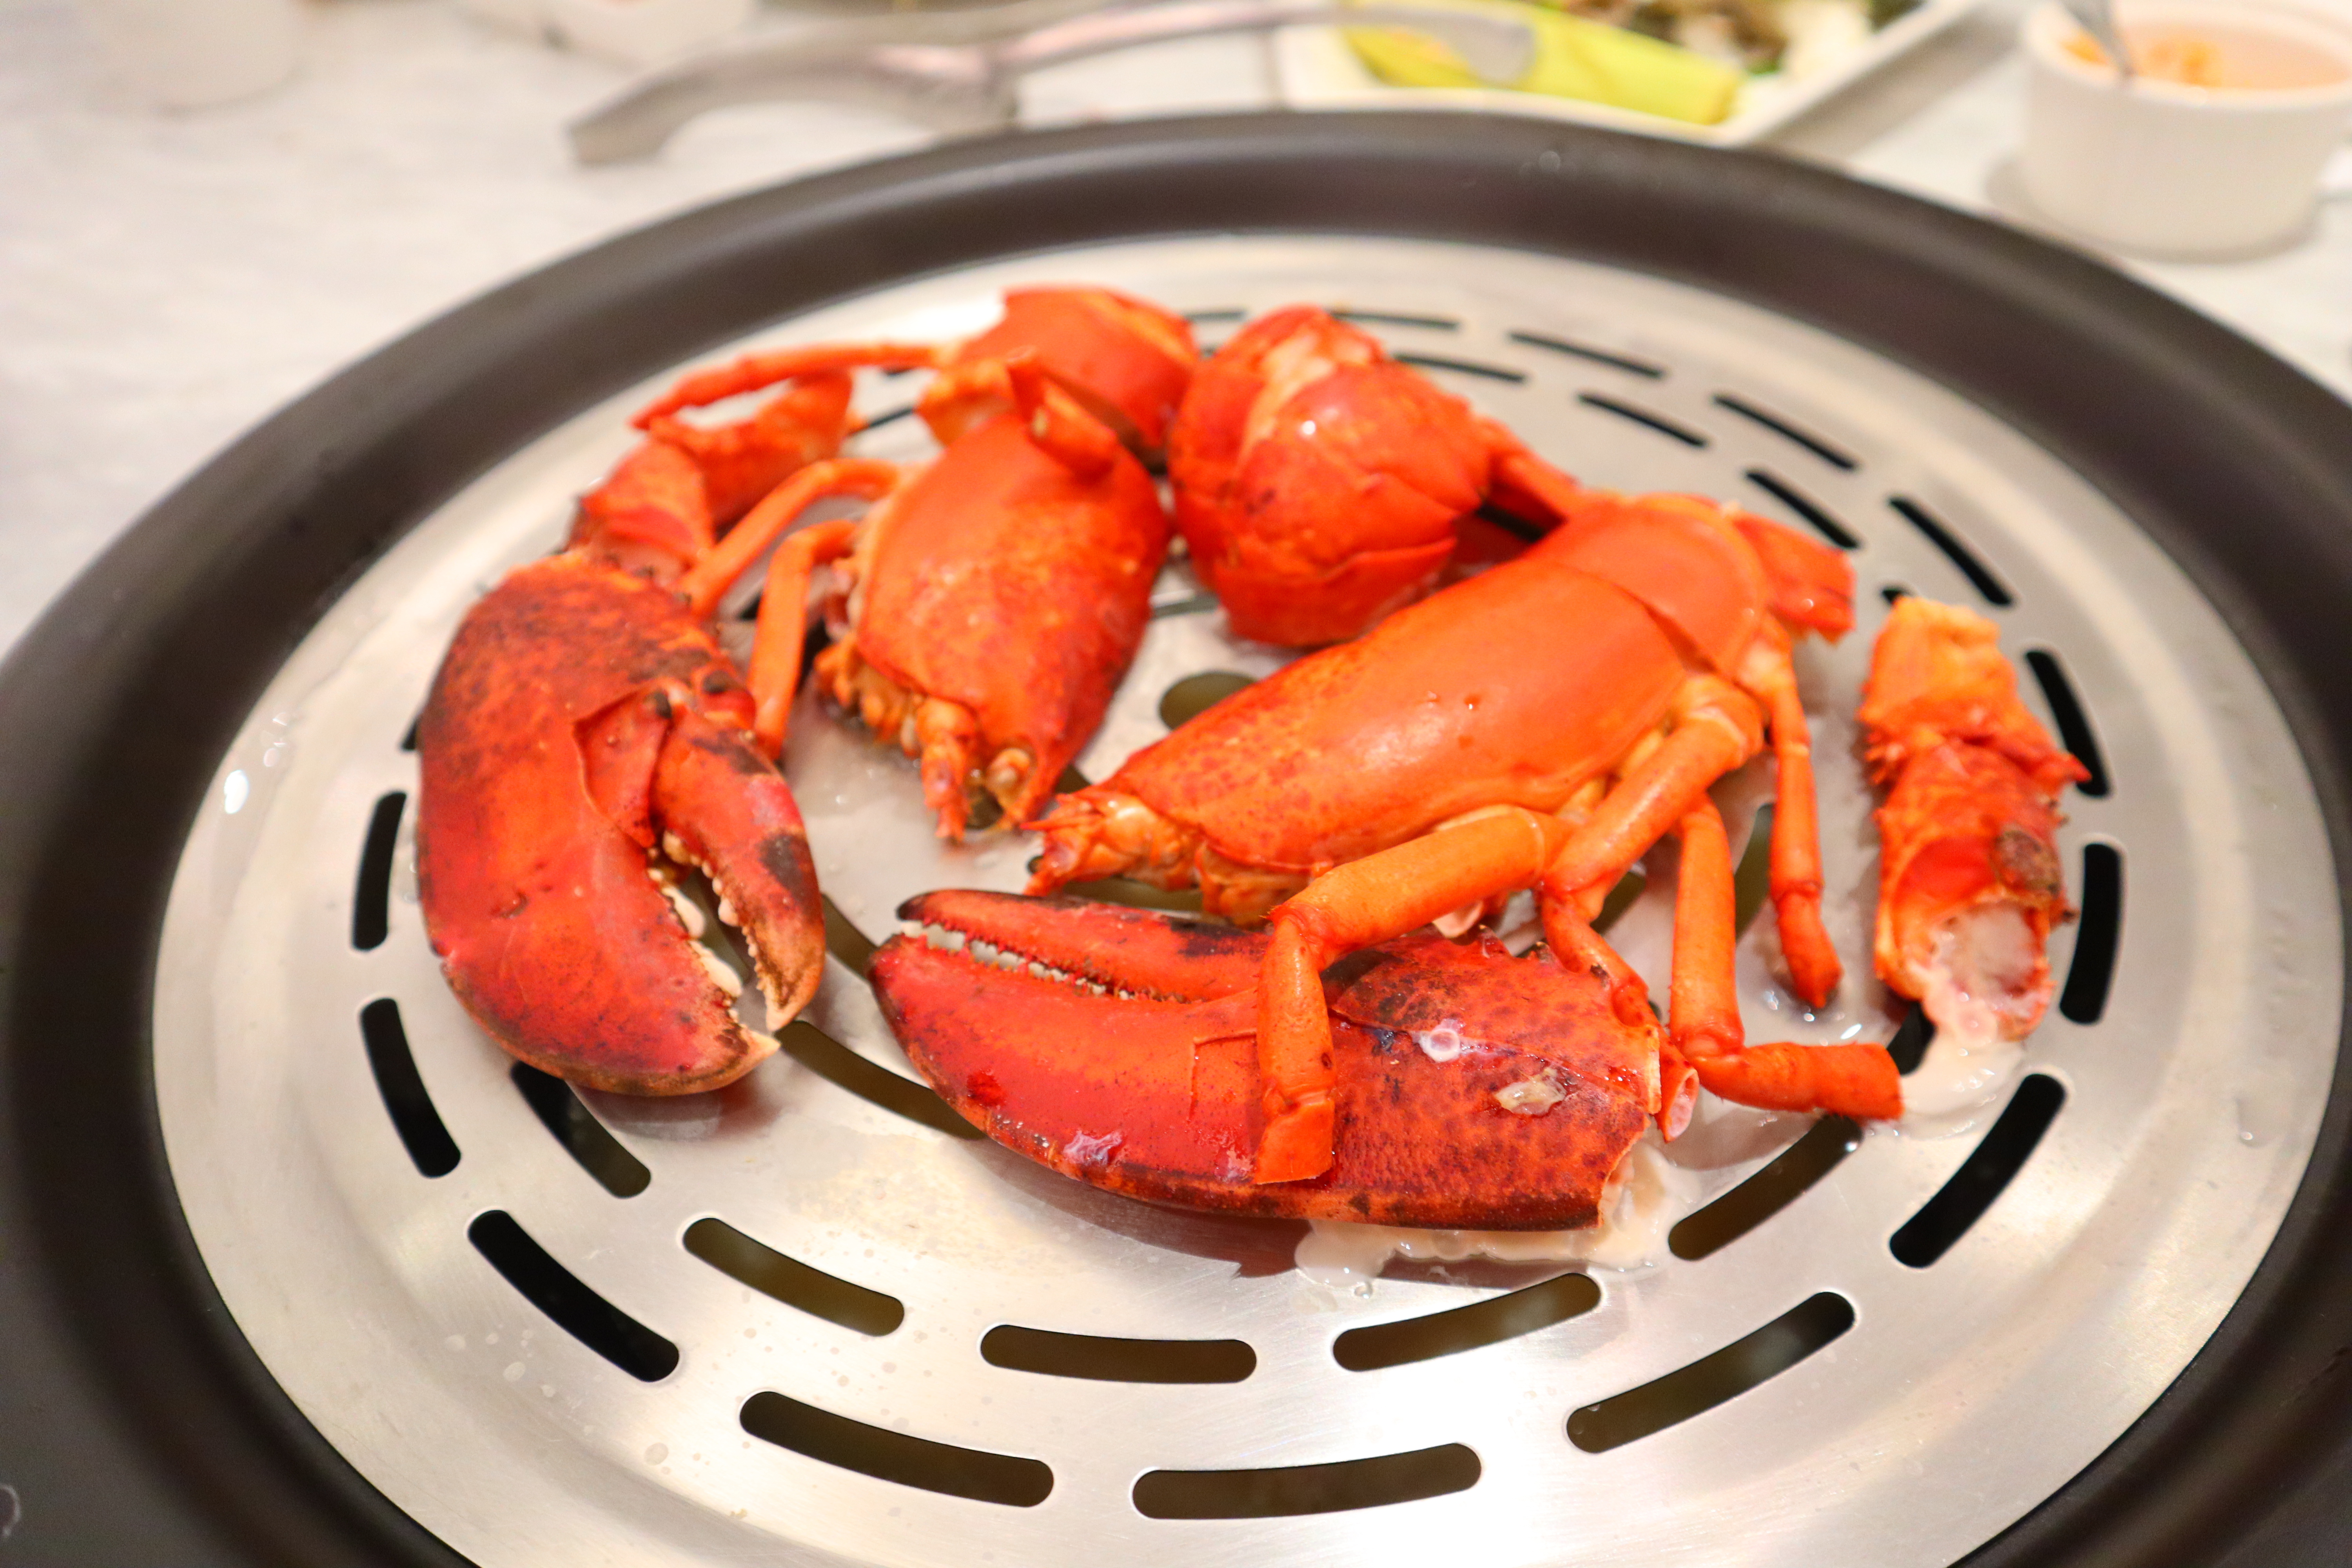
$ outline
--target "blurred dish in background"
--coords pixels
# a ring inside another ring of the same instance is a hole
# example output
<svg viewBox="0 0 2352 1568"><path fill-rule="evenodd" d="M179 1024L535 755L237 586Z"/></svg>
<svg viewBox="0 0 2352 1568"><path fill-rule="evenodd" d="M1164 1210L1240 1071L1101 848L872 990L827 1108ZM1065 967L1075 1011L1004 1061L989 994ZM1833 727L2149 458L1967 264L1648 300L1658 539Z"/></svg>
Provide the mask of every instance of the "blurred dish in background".
<svg viewBox="0 0 2352 1568"><path fill-rule="evenodd" d="M2106 58L2056 5L2044 5L2027 19L2022 42L2031 69L2026 134L2019 168L2025 193L2042 215L2084 237L2120 249L2178 258L2254 254L2289 245L2307 229L2315 208L2323 169L2352 121L2352 25L2310 6L2273 0L2123 0L2116 12L2138 76L2123 85Z"/></svg>
<svg viewBox="0 0 2352 1568"><path fill-rule="evenodd" d="M1525 17L1541 39L1537 66L1515 89L1482 87L1433 40L1398 29L1291 29L1279 36L1275 50L1280 90L1292 108L1467 108L1570 119L1727 144L1752 141L1932 36L1979 5L1982 0L1560 0L1558 4L1502 0L1451 0L1454 4Z"/></svg>
<svg viewBox="0 0 2352 1568"><path fill-rule="evenodd" d="M651 67L677 59L742 30L754 15L758 0L458 0L462 8L481 19L632 68Z"/></svg>

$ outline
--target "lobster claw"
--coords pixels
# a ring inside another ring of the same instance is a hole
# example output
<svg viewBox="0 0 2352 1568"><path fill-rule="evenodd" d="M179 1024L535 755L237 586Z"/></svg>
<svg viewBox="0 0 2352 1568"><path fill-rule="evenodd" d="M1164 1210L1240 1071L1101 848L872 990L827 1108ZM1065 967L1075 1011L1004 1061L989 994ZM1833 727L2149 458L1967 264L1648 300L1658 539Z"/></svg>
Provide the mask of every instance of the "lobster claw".
<svg viewBox="0 0 2352 1568"><path fill-rule="evenodd" d="M705 870L720 898L719 915L742 929L774 1027L804 1006L823 972L822 911L803 822L783 779L750 742L750 697L691 613L668 591L575 552L522 566L470 613L444 663L420 726L419 877L429 929L451 984L478 1021L520 1058L570 1080L622 1093L677 1094L722 1088L777 1049L775 1039L745 1027L731 1010L741 982L698 937L703 918L674 888L687 866Z"/></svg>
<svg viewBox="0 0 2352 1568"><path fill-rule="evenodd" d="M1255 975L1267 939L1224 926L1076 900L953 891L920 896L898 912L923 929L886 942L869 971L887 1017L913 1061L958 1110L1000 1142L1064 1173L1126 1195L1237 1214L1443 1227L1551 1229L1594 1224L1609 1181L1658 1103L1658 1032L1654 1021L1619 1019L1604 985L1554 962L1421 937L1391 942L1334 967L1325 977L1333 1026L1338 1115L1334 1161L1312 1181L1259 1184L1251 1176L1262 1126L1255 1040Z"/></svg>

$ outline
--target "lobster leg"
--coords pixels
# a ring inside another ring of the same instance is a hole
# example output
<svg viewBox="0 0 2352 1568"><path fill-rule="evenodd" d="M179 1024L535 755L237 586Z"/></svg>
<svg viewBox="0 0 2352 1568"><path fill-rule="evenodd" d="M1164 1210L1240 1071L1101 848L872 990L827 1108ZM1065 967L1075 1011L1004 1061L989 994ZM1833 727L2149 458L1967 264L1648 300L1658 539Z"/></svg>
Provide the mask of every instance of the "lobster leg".
<svg viewBox="0 0 2352 1568"><path fill-rule="evenodd" d="M818 344L744 355L727 366L682 377L667 393L638 412L631 423L650 433L657 423L687 408L702 406L762 390L780 382L866 368L901 370L929 368L940 363L943 351L929 345L879 342L862 344Z"/></svg>
<svg viewBox="0 0 2352 1568"><path fill-rule="evenodd" d="M1682 860L1676 892L1670 1044L1705 1087L1725 1100L1764 1109L1845 1114L1870 1120L1893 1120L1903 1113L1899 1075L1883 1045L1852 1044L1813 1047L1793 1044L1746 1046L1736 991L1733 870L1723 825L1711 802L1701 800L1679 824ZM1662 1131L1677 1136L1688 1117L1678 1123L1661 1114Z"/></svg>
<svg viewBox="0 0 2352 1568"><path fill-rule="evenodd" d="M1307 1179L1328 1166L1335 1112L1330 1035L1319 972L1343 955L1408 932L1462 905L1530 882L1567 840L1569 831L1555 819L1517 808L1502 808L1335 869L1271 912L1271 941L1260 982L1258 1035L1265 1127L1254 1177L1259 1184Z"/></svg>
<svg viewBox="0 0 2352 1568"><path fill-rule="evenodd" d="M849 554L859 525L856 520L840 519L812 524L784 538L772 556L761 595L761 608L746 679L757 703L753 732L761 751L773 760L781 757L787 735L791 708L800 684L802 655L806 639L805 611L809 583L817 565Z"/></svg>
<svg viewBox="0 0 2352 1568"><path fill-rule="evenodd" d="M1822 881L1810 733L1785 637L1768 627L1741 671L1742 686L1765 704L1778 771L1770 854L1770 892L1784 953L1796 991L1810 1006L1824 1005L1842 977L1842 965L1820 914Z"/></svg>
<svg viewBox="0 0 2352 1568"><path fill-rule="evenodd" d="M1565 850L1543 875L1545 896L1577 899L1587 920L1596 914L1608 891L1643 853L1673 828L1710 784L1753 755L1762 743L1761 717L1753 700L1726 681L1699 676L1690 680L1676 702L1674 728L1601 802Z"/></svg>

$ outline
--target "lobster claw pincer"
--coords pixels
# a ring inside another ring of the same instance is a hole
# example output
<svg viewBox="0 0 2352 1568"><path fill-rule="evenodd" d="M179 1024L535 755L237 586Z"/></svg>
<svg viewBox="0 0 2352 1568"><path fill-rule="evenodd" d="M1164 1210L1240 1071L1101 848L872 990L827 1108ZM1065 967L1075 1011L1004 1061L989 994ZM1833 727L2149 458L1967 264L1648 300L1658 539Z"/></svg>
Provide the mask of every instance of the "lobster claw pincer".
<svg viewBox="0 0 2352 1568"><path fill-rule="evenodd" d="M741 982L698 942L703 916L672 889L688 866L705 871L720 898L719 916L740 928L775 1024L792 1016L812 995L823 970L822 910L802 820L782 777L751 745L751 699L696 615L672 592L583 553L572 552L520 567L469 613L439 673L421 723L420 888L434 943L454 988L478 1020L520 1058L572 1081L624 1093L672 1094L719 1089L775 1050L773 1038L743 1026L731 1009Z"/></svg>
<svg viewBox="0 0 2352 1568"><path fill-rule="evenodd" d="M958 1110L1002 1143L1066 1174L1126 1195L1237 1214L1453 1228L1567 1229L1596 1222L1606 1184L1658 1107L1660 1029L1653 1019L1621 1017L1605 981L1543 956L1516 960L1491 944L1463 948L1430 936L1398 939L1353 956L1326 973L1339 1108L1332 1164L1314 1180L1260 1184L1251 1173L1263 1124L1255 1040L1255 979L1268 940L1259 933L1112 906L974 892L940 892L913 899L898 913L922 929L886 942L869 972L887 1017L912 1060Z"/></svg>

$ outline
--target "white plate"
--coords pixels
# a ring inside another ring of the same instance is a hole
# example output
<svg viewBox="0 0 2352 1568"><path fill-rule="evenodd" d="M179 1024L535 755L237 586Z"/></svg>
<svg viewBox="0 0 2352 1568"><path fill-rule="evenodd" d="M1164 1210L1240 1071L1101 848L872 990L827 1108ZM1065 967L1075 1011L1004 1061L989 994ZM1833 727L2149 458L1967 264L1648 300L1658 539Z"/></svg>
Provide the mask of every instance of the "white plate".
<svg viewBox="0 0 2352 1568"><path fill-rule="evenodd" d="M1701 125L1594 102L1501 89L1403 88L1382 83L1357 57L1339 29L1324 26L1282 29L1276 37L1274 50L1278 90L1287 107L1301 110L1405 109L1474 110L1578 121L1720 145L1741 145L1761 137L1934 36L1983 4L1983 0L1926 0L1925 4L1872 36L1868 42L1826 66L1795 79L1776 76L1751 79L1740 90L1733 113L1715 125Z"/></svg>

